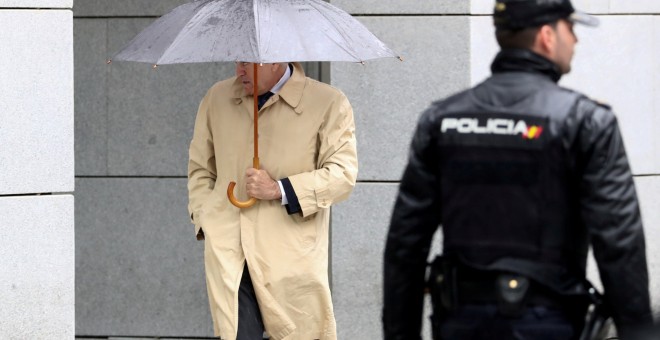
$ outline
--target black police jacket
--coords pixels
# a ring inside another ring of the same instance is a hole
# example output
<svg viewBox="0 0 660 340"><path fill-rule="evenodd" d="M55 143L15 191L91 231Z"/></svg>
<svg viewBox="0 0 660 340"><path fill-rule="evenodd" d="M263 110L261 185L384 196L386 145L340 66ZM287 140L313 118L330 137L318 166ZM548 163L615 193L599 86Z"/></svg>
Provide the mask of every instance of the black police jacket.
<svg viewBox="0 0 660 340"><path fill-rule="evenodd" d="M633 181L616 118L607 106L600 105L580 94L556 85L561 75L552 62L528 50L502 50L492 64L493 75L478 86L435 103L422 114L416 130L391 220L384 258L384 295L383 324L386 339L420 339L425 269L433 234L441 224L443 232L443 252L459 258L461 262L478 269L507 271L522 274L560 294L577 295L584 293L585 267L590 242L597 261L608 304L613 307L614 319L621 335L629 327L652 322L649 297L644 235Z"/></svg>

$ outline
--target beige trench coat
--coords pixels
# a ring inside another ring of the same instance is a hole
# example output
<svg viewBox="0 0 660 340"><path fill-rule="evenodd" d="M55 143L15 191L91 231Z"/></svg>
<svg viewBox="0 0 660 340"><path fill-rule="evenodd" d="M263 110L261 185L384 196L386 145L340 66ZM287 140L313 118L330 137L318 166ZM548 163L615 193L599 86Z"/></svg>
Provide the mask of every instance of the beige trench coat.
<svg viewBox="0 0 660 340"><path fill-rule="evenodd" d="M253 148L253 98L244 94L241 83L235 77L215 84L207 93L200 104L189 152L189 211L199 239L204 238L207 286L215 333L223 339L236 339L238 319L238 289L245 261L247 261L266 330L274 340L281 339L293 340L336 339L336 327L328 279L329 207L334 203L346 199L355 185L358 169L352 107L341 91L306 77L300 65L295 63L293 74L278 94L269 99L259 112L259 135L260 165L276 180L288 177L299 200L303 214L288 215L280 200L262 201L247 209L238 209L227 200L226 189L230 181L237 181L235 195L240 200L248 199L245 188L245 170L252 166Z"/></svg>

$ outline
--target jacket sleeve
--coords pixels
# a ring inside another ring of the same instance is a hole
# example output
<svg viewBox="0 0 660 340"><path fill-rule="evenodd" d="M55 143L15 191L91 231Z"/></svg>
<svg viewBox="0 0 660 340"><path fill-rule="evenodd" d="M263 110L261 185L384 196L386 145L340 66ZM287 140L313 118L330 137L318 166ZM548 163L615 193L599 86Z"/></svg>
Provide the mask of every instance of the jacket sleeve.
<svg viewBox="0 0 660 340"><path fill-rule="evenodd" d="M408 163L402 178L387 237L384 258L384 304L382 316L385 340L420 339L424 296L426 263L433 235L437 229L441 219L439 174L437 170L436 149L437 145L433 135L436 130L431 118L431 111L427 111L419 121L412 143Z"/></svg>
<svg viewBox="0 0 660 340"><path fill-rule="evenodd" d="M336 203L348 198L354 187L356 182L358 167L355 132L355 127L352 108L344 95L339 92L333 106L328 110L318 133L318 158L316 170L287 177L297 197L297 202L304 217L311 215ZM291 198L287 192L287 198Z"/></svg>
<svg viewBox="0 0 660 340"><path fill-rule="evenodd" d="M210 128L209 113L209 106L211 91L209 91L200 104L196 117L194 131L189 150L188 177L188 186L189 200L188 211L191 218L191 222L195 225L195 233L198 240L204 239L204 235L200 224L199 217L202 211L202 206L207 200L214 188L217 176L217 172L215 162L215 155L212 132Z"/></svg>
<svg viewBox="0 0 660 340"><path fill-rule="evenodd" d="M611 308L616 326L622 339L626 339L626 333L638 327L652 323L650 304L644 233L632 175L629 166L619 128L614 114L607 108L589 102L581 104L585 111L592 113L585 116L580 133L580 146L582 153L583 171L580 188L581 215L587 228L600 275L604 288L606 301Z"/></svg>

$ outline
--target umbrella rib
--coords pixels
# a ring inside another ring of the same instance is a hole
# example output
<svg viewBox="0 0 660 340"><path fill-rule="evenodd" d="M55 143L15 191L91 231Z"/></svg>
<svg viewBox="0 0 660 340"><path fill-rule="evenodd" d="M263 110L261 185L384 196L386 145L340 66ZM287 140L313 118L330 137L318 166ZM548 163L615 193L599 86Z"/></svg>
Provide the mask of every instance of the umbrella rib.
<svg viewBox="0 0 660 340"><path fill-rule="evenodd" d="M140 46L136 48L132 46L144 38L145 32L152 28L154 24L158 23L159 21L164 20L173 16L175 12L187 6L194 4L195 3L188 3L179 6L159 18L127 43L117 52L112 56L111 60L118 58L118 60L133 61L153 64L157 63L160 57L151 58L148 56L140 55L140 52L144 52L144 48ZM158 54L162 56L164 50ZM141 56L135 57L136 54ZM190 21L190 18L186 20Z"/></svg>
<svg viewBox="0 0 660 340"><path fill-rule="evenodd" d="M351 15L337 8L330 4L323 2L319 2L312 0L309 4L330 22L334 23L323 11L319 10L319 7L323 7L326 9L332 9L333 11L337 11L343 15L343 14L347 15L359 25L363 26L364 30L374 38L378 41L381 41L372 33L361 23ZM352 49L348 49L340 42L333 39L330 35L325 34L330 38L341 48L354 58L355 61L360 62L364 62ZM332 25L340 34L344 39L347 44L352 46L352 43L345 38L348 37L352 34L343 29L341 25ZM390 49L386 47L385 52L389 53L392 57L396 57L396 54Z"/></svg>
<svg viewBox="0 0 660 340"><path fill-rule="evenodd" d="M181 31L177 35L170 44L164 51L161 56L157 61L156 64L160 64L161 61L166 59L167 54L172 50L176 50L176 46L180 43L181 39L189 30L187 31L188 23L193 22L200 22L197 19L204 8L213 2L215 0L197 0L203 2L207 2L198 7L197 12L188 21Z"/></svg>
<svg viewBox="0 0 660 340"><path fill-rule="evenodd" d="M355 61L361 62L362 60L350 49L344 46L341 42L334 39L328 34L326 32L326 36L327 36L334 41L336 45L345 51L345 52L353 57ZM327 8L332 8L334 11L334 7L331 5L322 4L318 4L312 1L309 4L321 15L326 18L328 22L334 22L322 11L317 7L324 6ZM343 37L346 42L350 44L344 37L348 36L347 32L336 25L331 26L339 31L341 36Z"/></svg>
<svg viewBox="0 0 660 340"><path fill-rule="evenodd" d="M250 44L257 63L262 63L263 61L262 56L261 58L260 43L261 39L260 34L261 33L259 25L260 19L259 21L260 14L256 0L253 0L253 6L254 26L255 32L254 36L256 41L255 40L255 44Z"/></svg>

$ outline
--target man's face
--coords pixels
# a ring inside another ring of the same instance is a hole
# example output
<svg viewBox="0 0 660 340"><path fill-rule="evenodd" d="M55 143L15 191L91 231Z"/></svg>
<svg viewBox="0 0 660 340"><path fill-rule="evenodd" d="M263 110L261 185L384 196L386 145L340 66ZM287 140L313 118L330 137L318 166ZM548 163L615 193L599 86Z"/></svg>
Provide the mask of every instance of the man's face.
<svg viewBox="0 0 660 340"><path fill-rule="evenodd" d="M557 24L556 33L557 34L556 41L555 52L552 59L558 66L562 74L570 73L571 68L571 63L574 53L574 47L578 40L573 30L573 23L566 20L559 20Z"/></svg>
<svg viewBox="0 0 660 340"><path fill-rule="evenodd" d="M257 95L260 95L268 91L278 82L282 75L280 71L279 73L280 64L263 64L261 65L257 65L258 71ZM246 62L236 62L236 75L242 82L245 93L249 95L254 95L254 64Z"/></svg>

